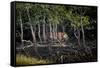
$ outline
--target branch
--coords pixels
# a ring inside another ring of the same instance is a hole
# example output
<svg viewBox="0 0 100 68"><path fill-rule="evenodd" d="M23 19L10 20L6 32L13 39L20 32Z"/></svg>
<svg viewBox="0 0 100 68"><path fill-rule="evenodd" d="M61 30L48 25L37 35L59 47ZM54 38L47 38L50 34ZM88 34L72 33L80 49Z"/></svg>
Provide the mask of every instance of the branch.
<svg viewBox="0 0 100 68"><path fill-rule="evenodd" d="M74 29L74 34L77 39L78 39L78 37L75 32L75 26Z"/></svg>

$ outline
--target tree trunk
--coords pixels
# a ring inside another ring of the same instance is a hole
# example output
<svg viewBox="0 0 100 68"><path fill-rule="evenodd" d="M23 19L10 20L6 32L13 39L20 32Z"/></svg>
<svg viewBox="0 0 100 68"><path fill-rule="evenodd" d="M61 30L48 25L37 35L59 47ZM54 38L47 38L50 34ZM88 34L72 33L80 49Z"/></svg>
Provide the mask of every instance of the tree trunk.
<svg viewBox="0 0 100 68"><path fill-rule="evenodd" d="M57 40L57 23L55 26L55 36Z"/></svg>
<svg viewBox="0 0 100 68"><path fill-rule="evenodd" d="M50 38L51 40L53 36L52 35L52 28L51 23L49 24L50 30Z"/></svg>
<svg viewBox="0 0 100 68"><path fill-rule="evenodd" d="M33 31L33 28L31 24L30 23L30 28L32 33L33 43L36 43L35 31Z"/></svg>
<svg viewBox="0 0 100 68"><path fill-rule="evenodd" d="M81 30L77 29L78 35L78 43L80 47L81 45L80 42L81 44L80 39L80 31Z"/></svg>
<svg viewBox="0 0 100 68"><path fill-rule="evenodd" d="M21 29L21 38L22 46L21 47L25 46L23 44L23 27L21 15L21 12L18 14L20 14L19 17L20 15L20 19Z"/></svg>
<svg viewBox="0 0 100 68"><path fill-rule="evenodd" d="M29 13L29 9L27 7L27 13L29 21L30 27L32 33L33 43L36 43L35 31L33 29L31 18Z"/></svg>
<svg viewBox="0 0 100 68"><path fill-rule="evenodd" d="M52 43L52 37L53 39L52 32L52 28L51 23L49 23L49 27L50 31L49 29L50 33L49 31L50 37L49 36L50 39L50 43ZM52 51L51 44L49 44L49 48L50 60L52 60L52 56L50 55L52 55Z"/></svg>
<svg viewBox="0 0 100 68"><path fill-rule="evenodd" d="M63 33L65 33L65 29L63 25L62 27Z"/></svg>
<svg viewBox="0 0 100 68"><path fill-rule="evenodd" d="M40 42L42 43L40 32L40 23L38 23L38 34Z"/></svg>
<svg viewBox="0 0 100 68"><path fill-rule="evenodd" d="M53 40L55 40L55 27L53 23Z"/></svg>
<svg viewBox="0 0 100 68"><path fill-rule="evenodd" d="M79 47L81 47L80 40L80 30L79 29L74 27L74 34L78 42Z"/></svg>
<svg viewBox="0 0 100 68"><path fill-rule="evenodd" d="M53 40L55 41L57 39L56 36L56 24L53 23Z"/></svg>
<svg viewBox="0 0 100 68"><path fill-rule="evenodd" d="M45 29L45 23L46 25L45 21L45 17L44 15L43 26L43 41L46 42L46 38Z"/></svg>
<svg viewBox="0 0 100 68"><path fill-rule="evenodd" d="M82 35L83 42L83 46L86 47L85 40L84 30L82 20L82 16L80 17L81 19L81 23L80 21L81 25Z"/></svg>
<svg viewBox="0 0 100 68"><path fill-rule="evenodd" d="M82 16L83 16L85 12L86 11L82 12L82 8L81 10L80 13L81 11L80 16L80 20L82 33L83 45L84 50L85 49L86 54L90 54L91 57L92 55L92 53L90 48L86 46L85 39L84 29L83 25Z"/></svg>
<svg viewBox="0 0 100 68"><path fill-rule="evenodd" d="M33 29L31 18L29 12L29 8L26 7L27 11L27 13L29 21L30 27L32 34L33 41L34 49L39 58L41 58L41 57L37 49L37 48L36 44L37 46L36 42L35 31Z"/></svg>

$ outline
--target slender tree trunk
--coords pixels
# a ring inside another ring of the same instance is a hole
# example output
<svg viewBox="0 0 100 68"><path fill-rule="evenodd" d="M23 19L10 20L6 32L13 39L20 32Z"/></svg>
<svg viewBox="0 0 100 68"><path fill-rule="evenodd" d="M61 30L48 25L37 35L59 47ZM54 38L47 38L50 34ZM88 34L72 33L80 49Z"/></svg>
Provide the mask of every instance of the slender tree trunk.
<svg viewBox="0 0 100 68"><path fill-rule="evenodd" d="M23 27L21 15L21 11L19 14L20 14L20 18L21 28L21 38L22 46L21 47L25 46L23 44Z"/></svg>
<svg viewBox="0 0 100 68"><path fill-rule="evenodd" d="M20 19L21 27L21 43L22 43L21 47L27 56L30 56L28 54L23 47L24 47L24 45L23 40L24 42L23 35L23 26L22 19L21 12L19 12Z"/></svg>
<svg viewBox="0 0 100 68"><path fill-rule="evenodd" d="M31 18L29 13L29 9L27 7L27 13L29 21L30 27L32 33L33 43L36 43L35 30L34 32L33 27L31 23L32 23Z"/></svg>
<svg viewBox="0 0 100 68"><path fill-rule="evenodd" d="M52 35L52 28L51 23L49 24L50 30L50 38L51 40L53 36Z"/></svg>
<svg viewBox="0 0 100 68"><path fill-rule="evenodd" d="M56 23L54 26L54 39L56 40L57 39L56 36Z"/></svg>
<svg viewBox="0 0 100 68"><path fill-rule="evenodd" d="M49 30L50 32L49 33L50 43L53 41L51 41L52 39L52 27L50 22L49 24ZM52 55L52 51L51 44L50 45L49 43L49 48L50 60L52 60L52 56L50 55Z"/></svg>
<svg viewBox="0 0 100 68"><path fill-rule="evenodd" d="M90 54L91 57L92 55L92 53L90 48L86 46L85 39L84 29L83 25L82 16L83 16L85 12L85 10L83 14L82 10L81 8L81 10L80 13L81 11L80 16L80 20L82 33L83 45L84 50L85 49L86 54Z"/></svg>
<svg viewBox="0 0 100 68"><path fill-rule="evenodd" d="M81 47L80 40L80 30L78 28L74 28L74 34L78 42L79 47Z"/></svg>
<svg viewBox="0 0 100 68"><path fill-rule="evenodd" d="M33 31L33 28L31 24L30 23L30 28L32 33L33 43L36 43L35 31Z"/></svg>
<svg viewBox="0 0 100 68"><path fill-rule="evenodd" d="M43 41L46 42L46 38L45 27L45 23L46 25L45 21L45 17L44 15L43 26Z"/></svg>
<svg viewBox="0 0 100 68"><path fill-rule="evenodd" d="M55 27L53 23L53 41L55 38Z"/></svg>
<svg viewBox="0 0 100 68"><path fill-rule="evenodd" d="M38 25L38 34L40 42L42 43L40 32L40 22Z"/></svg>
<svg viewBox="0 0 100 68"><path fill-rule="evenodd" d="M49 38L48 40L49 36L49 32L48 34L49 30L48 32L49 28L48 30L48 24L46 22L45 26L45 30L46 38L46 42L48 42Z"/></svg>
<svg viewBox="0 0 100 68"><path fill-rule="evenodd" d="M31 18L29 12L29 8L26 7L27 11L27 13L29 21L30 27L32 34L33 41L34 45L33 43L34 47L34 49L39 58L41 58L41 57L37 49L36 44L37 46L36 42L35 31L33 29Z"/></svg>
<svg viewBox="0 0 100 68"><path fill-rule="evenodd" d="M80 42L81 44L80 39L80 31L81 30L77 29L78 35L78 43L80 47L81 45Z"/></svg>
<svg viewBox="0 0 100 68"><path fill-rule="evenodd" d="M57 23L55 26L55 36L57 40Z"/></svg>
<svg viewBox="0 0 100 68"><path fill-rule="evenodd" d="M45 23L43 23L43 41L45 42L46 41L45 34Z"/></svg>
<svg viewBox="0 0 100 68"><path fill-rule="evenodd" d="M83 40L83 46L86 47L85 40L84 30L82 20L82 16L79 18L81 18L81 22L79 23L81 23L81 27Z"/></svg>
<svg viewBox="0 0 100 68"><path fill-rule="evenodd" d="M65 29L63 25L62 27L63 31L63 33L65 33Z"/></svg>
<svg viewBox="0 0 100 68"><path fill-rule="evenodd" d="M53 40L55 40L55 24L53 22Z"/></svg>

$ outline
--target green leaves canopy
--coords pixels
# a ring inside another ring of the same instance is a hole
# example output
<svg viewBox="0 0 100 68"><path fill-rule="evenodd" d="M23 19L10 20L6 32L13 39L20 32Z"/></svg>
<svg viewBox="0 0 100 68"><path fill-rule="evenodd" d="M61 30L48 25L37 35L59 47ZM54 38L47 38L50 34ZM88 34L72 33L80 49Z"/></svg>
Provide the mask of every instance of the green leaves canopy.
<svg viewBox="0 0 100 68"><path fill-rule="evenodd" d="M51 4L52 5L47 4L43 4L33 3L35 4L31 3L16 3L17 15L17 19L19 16L19 12L23 13L22 14L22 19L24 23L27 22L28 22L27 14L26 12L26 8L30 9L29 10L29 11L31 18L33 24L35 25L39 23L42 23L45 16L47 21L45 22L47 23L51 23L52 25L55 24L60 24L64 22L64 20L70 20L70 24L72 25L68 25L72 27L77 27L79 28L81 24L80 23L80 15L82 15L82 17L83 25L85 26L89 25L90 21L89 23L90 16L89 18L88 14L85 14L90 11L91 11L89 7L72 6L59 5L55 5ZM66 25L67 23L68 22L64 23ZM42 22L39 22L40 21Z"/></svg>

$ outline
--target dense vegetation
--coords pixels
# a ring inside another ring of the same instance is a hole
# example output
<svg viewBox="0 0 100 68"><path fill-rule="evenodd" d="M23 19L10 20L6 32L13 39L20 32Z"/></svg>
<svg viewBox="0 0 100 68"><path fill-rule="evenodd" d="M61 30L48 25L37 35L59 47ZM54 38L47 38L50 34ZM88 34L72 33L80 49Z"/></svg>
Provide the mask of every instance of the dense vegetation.
<svg viewBox="0 0 100 68"><path fill-rule="evenodd" d="M19 64L19 65L25 62L25 63L30 64L28 61L24 61L24 59L25 58L21 58L20 53L22 56L26 56L25 59L26 60L33 58L36 60L37 58L44 61L45 64L46 60L48 60L47 64L48 63L50 62L57 63L76 62L83 62L96 61L97 59L97 7L89 6L82 6L62 5L46 4L28 3L16 3L16 45L17 57L16 55L17 64ZM33 59L32 64L38 64L37 60L36 63ZM18 58L19 59L21 60L19 62ZM37 57L36 59L33 57ZM38 63L40 64L42 64L42 63ZM21 59L23 60L22 62ZM27 57L29 58L26 58Z"/></svg>

